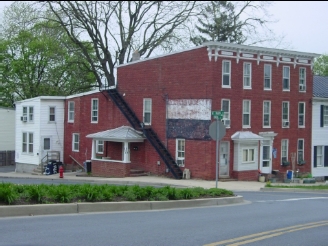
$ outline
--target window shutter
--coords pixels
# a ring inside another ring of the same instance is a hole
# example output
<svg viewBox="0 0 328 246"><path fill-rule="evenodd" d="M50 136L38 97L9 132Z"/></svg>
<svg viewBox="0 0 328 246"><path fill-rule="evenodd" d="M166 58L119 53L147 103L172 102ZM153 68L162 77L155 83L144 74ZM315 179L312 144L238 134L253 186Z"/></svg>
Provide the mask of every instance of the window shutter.
<svg viewBox="0 0 328 246"><path fill-rule="evenodd" d="M325 146L324 149L324 166L327 167L328 167L328 146Z"/></svg>
<svg viewBox="0 0 328 246"><path fill-rule="evenodd" d="M315 167L317 167L317 146L314 146L313 157L314 168Z"/></svg>
<svg viewBox="0 0 328 246"><path fill-rule="evenodd" d="M320 114L320 127L323 127L324 125L324 105L321 105Z"/></svg>

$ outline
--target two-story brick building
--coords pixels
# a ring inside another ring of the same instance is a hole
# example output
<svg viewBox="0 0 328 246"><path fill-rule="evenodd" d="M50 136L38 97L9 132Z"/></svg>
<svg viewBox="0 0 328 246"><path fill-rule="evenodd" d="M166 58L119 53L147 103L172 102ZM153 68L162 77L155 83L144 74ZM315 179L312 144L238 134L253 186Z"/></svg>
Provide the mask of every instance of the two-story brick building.
<svg viewBox="0 0 328 246"><path fill-rule="evenodd" d="M172 173L175 177L180 178L185 167L191 171L191 178L214 179L216 172L216 143L209 137L209 126L212 122L211 111L224 110L223 121L226 127L226 134L220 143L219 178L232 177L241 180L257 180L259 168L262 173L270 173L274 170L284 172L296 165L302 171L310 171L311 167L312 63L317 54L215 42L210 42L196 48L145 60L139 60L119 66L117 70L117 88L95 93L69 97L66 101L67 113L65 123L65 163L71 162L70 155L79 161L92 160L92 173L103 176L128 176L130 169L142 169L153 174L162 175Z"/></svg>

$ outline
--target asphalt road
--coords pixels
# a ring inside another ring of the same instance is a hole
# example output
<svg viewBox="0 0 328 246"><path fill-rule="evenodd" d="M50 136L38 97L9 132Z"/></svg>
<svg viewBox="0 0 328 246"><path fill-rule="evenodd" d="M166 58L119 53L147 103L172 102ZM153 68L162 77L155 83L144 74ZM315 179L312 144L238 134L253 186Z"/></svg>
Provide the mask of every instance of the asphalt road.
<svg viewBox="0 0 328 246"><path fill-rule="evenodd" d="M328 193L244 192L235 192L249 201L245 204L225 206L187 209L180 209L161 211L84 214L47 216L40 216L5 218L0 218L0 228L1 236L0 245L25 245L104 245L171 245L264 245L306 245L323 246L327 244L328 215L327 211L328 203Z"/></svg>

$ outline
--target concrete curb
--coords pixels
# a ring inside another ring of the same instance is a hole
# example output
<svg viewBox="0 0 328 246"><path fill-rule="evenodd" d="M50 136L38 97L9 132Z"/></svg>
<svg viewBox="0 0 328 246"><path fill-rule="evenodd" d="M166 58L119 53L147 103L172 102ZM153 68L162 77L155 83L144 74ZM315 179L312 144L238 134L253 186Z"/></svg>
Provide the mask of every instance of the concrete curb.
<svg viewBox="0 0 328 246"><path fill-rule="evenodd" d="M35 205L14 205L0 206L0 217L28 216L43 215L66 214L82 213L103 212L139 211L160 210L166 209L189 208L212 206L231 205L245 202L242 196L236 196L234 197L199 199L188 200L168 201L152 201L130 202L112 202L90 203L55 204Z"/></svg>
<svg viewBox="0 0 328 246"><path fill-rule="evenodd" d="M315 192L328 193L328 190L316 189L310 189L294 188L272 188L269 187L265 188L260 188L260 191L264 191L281 192Z"/></svg>

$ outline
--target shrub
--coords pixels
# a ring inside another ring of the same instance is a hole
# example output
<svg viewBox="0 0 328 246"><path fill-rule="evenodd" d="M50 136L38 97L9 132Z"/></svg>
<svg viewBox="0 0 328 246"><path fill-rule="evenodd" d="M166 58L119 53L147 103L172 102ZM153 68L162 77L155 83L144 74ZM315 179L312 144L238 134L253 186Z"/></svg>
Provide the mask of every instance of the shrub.
<svg viewBox="0 0 328 246"><path fill-rule="evenodd" d="M2 183L0 186L0 201L5 202L5 203L10 205L10 204L14 203L14 202L19 196L16 190L14 185L10 183Z"/></svg>
<svg viewBox="0 0 328 246"><path fill-rule="evenodd" d="M51 191L53 197L56 202L63 203L67 203L71 202L72 196L72 192L69 185L65 185L61 184L55 187L53 185Z"/></svg>
<svg viewBox="0 0 328 246"><path fill-rule="evenodd" d="M48 186L43 184L39 185L32 185L26 186L26 196L28 200L32 200L37 202L38 203L44 203L45 201L46 196L48 192Z"/></svg>
<svg viewBox="0 0 328 246"><path fill-rule="evenodd" d="M100 186L87 184L83 184L80 188L79 195L82 197L80 198L86 200L84 201L92 202L99 201L103 199L102 190L102 189Z"/></svg>

